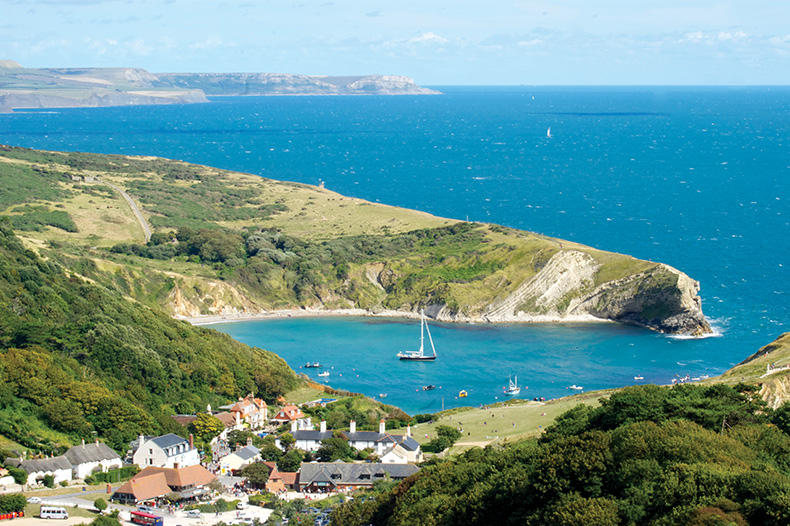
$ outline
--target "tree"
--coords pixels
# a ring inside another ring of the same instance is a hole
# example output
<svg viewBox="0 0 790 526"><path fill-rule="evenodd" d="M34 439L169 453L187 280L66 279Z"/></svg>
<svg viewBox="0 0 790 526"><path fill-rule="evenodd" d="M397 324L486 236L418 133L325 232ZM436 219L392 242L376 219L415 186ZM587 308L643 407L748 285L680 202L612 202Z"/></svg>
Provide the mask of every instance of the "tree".
<svg viewBox="0 0 790 526"><path fill-rule="evenodd" d="M355 456L356 452L348 443L345 439L338 437L331 437L322 441L322 445L317 452L317 457L320 462L332 462L338 460L352 458Z"/></svg>
<svg viewBox="0 0 790 526"><path fill-rule="evenodd" d="M0 493L0 513L20 512L24 510L27 504L25 496L21 494L1 495Z"/></svg>
<svg viewBox="0 0 790 526"><path fill-rule="evenodd" d="M240 471L240 475L246 479L255 486L264 486L268 480L270 474L270 470L268 466L262 462L256 462L247 465Z"/></svg>
<svg viewBox="0 0 790 526"><path fill-rule="evenodd" d="M304 458L303 453L297 449L291 449L277 461L277 466L280 471L285 472L294 472L298 471Z"/></svg>
<svg viewBox="0 0 790 526"><path fill-rule="evenodd" d="M102 498L97 498L94 502L94 507L100 511L98 512L102 512L107 509L108 505L108 503Z"/></svg>
<svg viewBox="0 0 790 526"><path fill-rule="evenodd" d="M198 439L205 443L209 442L215 437L221 433L225 428L224 424L216 417L207 413L200 413L194 421L190 425L190 429Z"/></svg>
<svg viewBox="0 0 790 526"><path fill-rule="evenodd" d="M294 445L296 441L294 437L289 433L284 433L280 438L280 445L283 450L288 451Z"/></svg>

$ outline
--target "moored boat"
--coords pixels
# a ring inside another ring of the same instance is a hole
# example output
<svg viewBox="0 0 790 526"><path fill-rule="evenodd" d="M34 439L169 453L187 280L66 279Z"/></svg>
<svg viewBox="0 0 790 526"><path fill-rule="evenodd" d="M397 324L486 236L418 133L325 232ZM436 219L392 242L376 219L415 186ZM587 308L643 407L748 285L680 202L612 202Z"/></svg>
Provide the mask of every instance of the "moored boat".
<svg viewBox="0 0 790 526"><path fill-rule="evenodd" d="M400 360L417 361L434 361L437 356L430 332L424 316L424 312L421 308L421 327L420 346L418 351L403 351L398 353L397 356ZM424 353L424 335L426 332L431 346L432 354L429 355Z"/></svg>

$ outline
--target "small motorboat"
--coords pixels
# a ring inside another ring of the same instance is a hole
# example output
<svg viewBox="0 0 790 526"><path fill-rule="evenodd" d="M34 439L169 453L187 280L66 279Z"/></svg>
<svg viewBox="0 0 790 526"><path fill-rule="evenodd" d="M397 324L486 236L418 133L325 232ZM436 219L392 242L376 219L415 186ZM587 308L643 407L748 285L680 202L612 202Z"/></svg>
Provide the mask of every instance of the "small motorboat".
<svg viewBox="0 0 790 526"><path fill-rule="evenodd" d="M644 377L642 375L638 375L634 377L634 380L644 380Z"/></svg>
<svg viewBox="0 0 790 526"><path fill-rule="evenodd" d="M385 398L387 397L387 393L380 393L379 396L379 398Z"/></svg>
<svg viewBox="0 0 790 526"><path fill-rule="evenodd" d="M306 368L320 368L321 366L320 362L308 362L303 366Z"/></svg>
<svg viewBox="0 0 790 526"><path fill-rule="evenodd" d="M326 377L330 375L330 373L329 371L325 371L317 374L319 375L317 376L322 377Z"/></svg>
<svg viewBox="0 0 790 526"><path fill-rule="evenodd" d="M429 384L430 385L423 386L422 390L424 391L428 391L433 390L437 387L435 385Z"/></svg>
<svg viewBox="0 0 790 526"><path fill-rule="evenodd" d="M568 389L575 390L581 390L585 389L581 386L578 386L574 384L570 386L569 385Z"/></svg>
<svg viewBox="0 0 790 526"><path fill-rule="evenodd" d="M467 391L465 390L461 390L458 395L458 397L467 397L468 395Z"/></svg>

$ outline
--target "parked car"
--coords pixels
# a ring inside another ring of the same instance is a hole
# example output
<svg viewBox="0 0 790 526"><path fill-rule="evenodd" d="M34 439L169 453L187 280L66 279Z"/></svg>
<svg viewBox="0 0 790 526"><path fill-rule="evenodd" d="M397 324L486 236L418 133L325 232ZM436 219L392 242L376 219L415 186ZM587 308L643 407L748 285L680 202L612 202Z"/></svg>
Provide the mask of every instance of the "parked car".
<svg viewBox="0 0 790 526"><path fill-rule="evenodd" d="M40 504L42 501L43 500L39 497L38 497L32 496L34 497L29 497L27 500L28 503L33 504Z"/></svg>
<svg viewBox="0 0 790 526"><path fill-rule="evenodd" d="M188 510L186 513L186 517L189 518L201 518L202 514L200 510L193 509L195 510Z"/></svg>
<svg viewBox="0 0 790 526"><path fill-rule="evenodd" d="M141 505L137 505L137 510L142 512L149 513L155 513L159 511L155 508L150 506Z"/></svg>
<svg viewBox="0 0 790 526"><path fill-rule="evenodd" d="M243 501L237 502L236 509L240 510L247 509L248 507L248 503Z"/></svg>

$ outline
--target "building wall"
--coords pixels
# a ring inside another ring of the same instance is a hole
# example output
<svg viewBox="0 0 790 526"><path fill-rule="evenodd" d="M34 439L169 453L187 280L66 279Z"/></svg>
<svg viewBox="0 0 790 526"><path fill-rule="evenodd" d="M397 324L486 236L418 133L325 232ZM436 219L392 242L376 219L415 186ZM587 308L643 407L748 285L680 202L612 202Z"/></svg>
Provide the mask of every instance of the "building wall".
<svg viewBox="0 0 790 526"><path fill-rule="evenodd" d="M107 459L100 461L89 462L75 466L73 470L73 475L75 479L83 479L91 474L96 467L101 467L101 471L103 472L122 467L122 462L120 458L116 459Z"/></svg>
<svg viewBox="0 0 790 526"><path fill-rule="evenodd" d="M72 481L72 469L58 469L53 472L51 471L42 471L30 473L28 476L27 483L29 485L38 485L37 479L46 475L53 475L55 484L57 484L63 481Z"/></svg>

